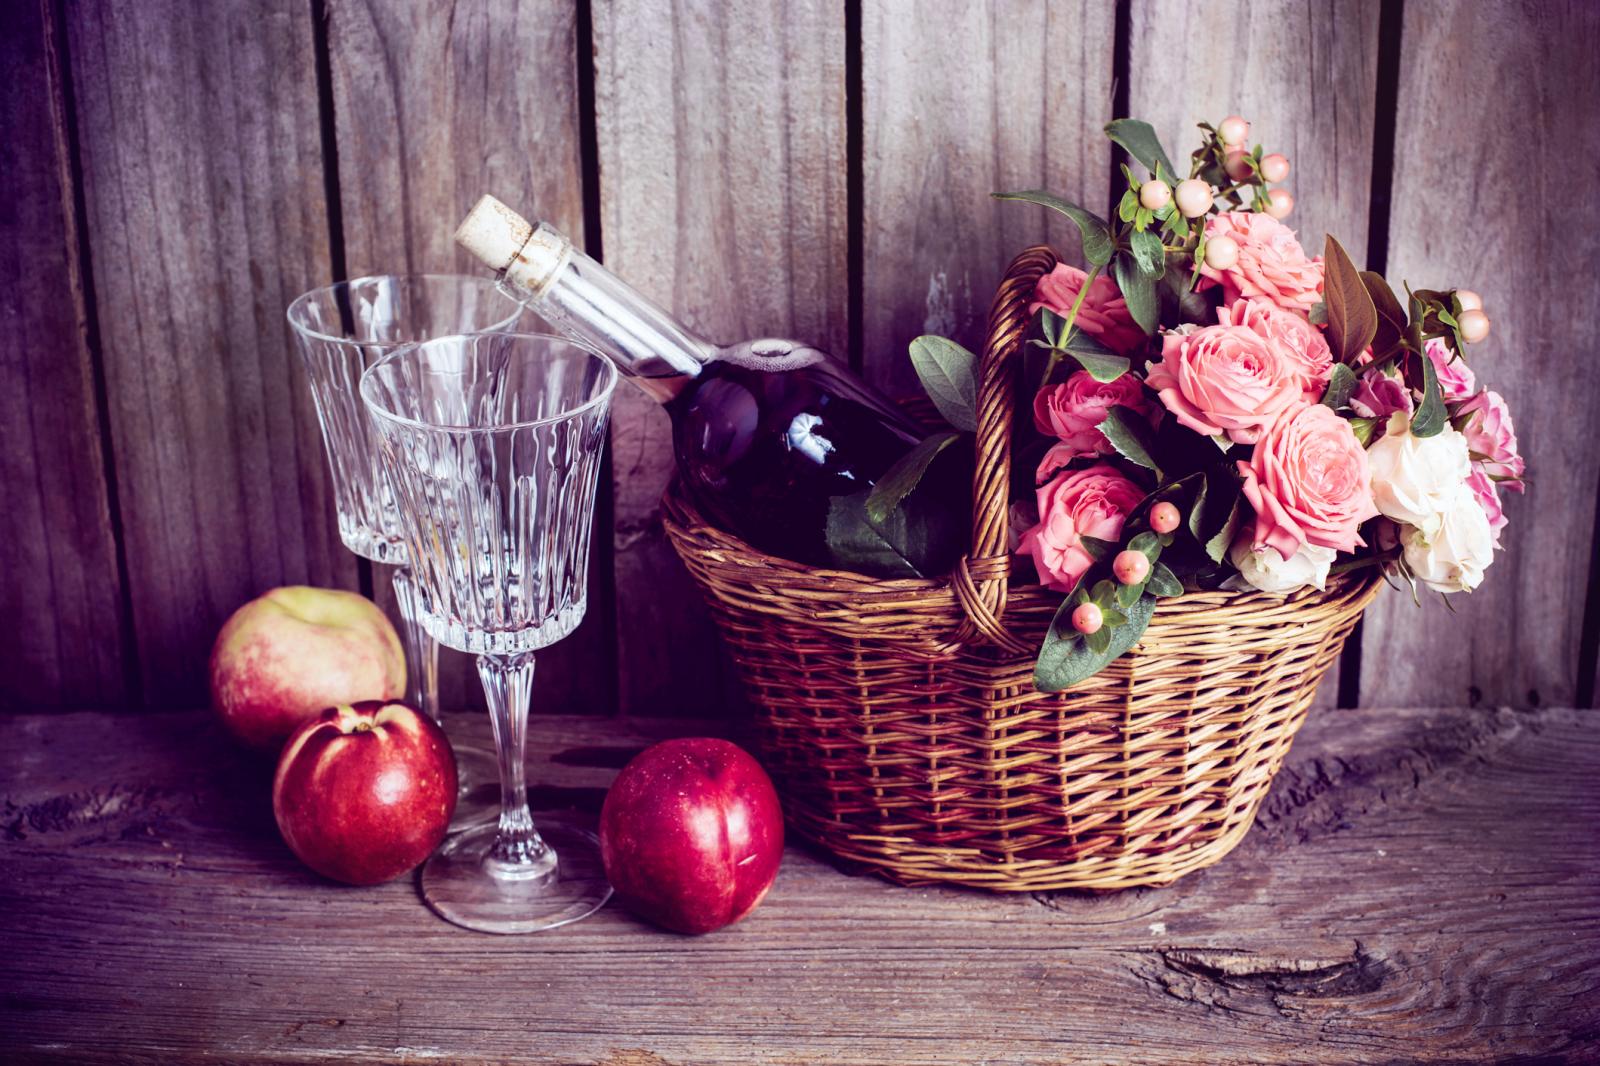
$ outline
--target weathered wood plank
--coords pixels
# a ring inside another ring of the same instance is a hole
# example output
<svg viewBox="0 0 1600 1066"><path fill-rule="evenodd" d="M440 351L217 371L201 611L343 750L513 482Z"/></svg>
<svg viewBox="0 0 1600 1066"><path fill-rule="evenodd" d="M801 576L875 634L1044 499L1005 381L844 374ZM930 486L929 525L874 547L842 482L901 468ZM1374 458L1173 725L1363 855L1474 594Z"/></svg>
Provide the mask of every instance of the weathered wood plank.
<svg viewBox="0 0 1600 1066"><path fill-rule="evenodd" d="M197 703L203 700L206 656L220 621L236 606L269 587L287 583L354 585L355 563L338 543L315 416L293 350L283 309L296 294L329 277L311 21L303 1L251 0L223 5L98 0L67 6L86 203L132 605L146 698Z"/></svg>
<svg viewBox="0 0 1600 1066"><path fill-rule="evenodd" d="M1494 327L1490 338L1468 353L1481 383L1506 396L1531 473L1526 496L1504 495L1509 520L1500 554L1480 590L1452 598L1453 617L1431 595L1420 615L1405 594L1386 594L1368 615L1363 662L1362 699L1373 702L1550 704L1573 700L1600 468L1600 446L1591 426L1600 403L1600 380L1593 371L1600 348L1590 324L1600 320L1600 289L1587 281L1600 273L1600 233L1574 221L1600 213L1600 189L1589 178L1600 165L1600 126L1591 110L1595 55L1600 54L1600 9L1591 4L1488 5L1418 0L1405 5L1388 275L1420 287L1464 286L1481 292Z"/></svg>
<svg viewBox="0 0 1600 1066"><path fill-rule="evenodd" d="M84 281L73 208L61 46L48 3L18 2L6 5L0 23L0 141L7 190L0 215L0 371L0 426L5 427L0 452L0 479L6 501L0 511L0 616L21 620L0 646L0 708L115 706L125 701L119 580L87 338Z"/></svg>
<svg viewBox="0 0 1600 1066"><path fill-rule="evenodd" d="M344 246L349 274L450 272L480 275L483 267L453 244L454 226L484 191L554 224L580 243L584 237L577 95L575 6L562 0L461 6L442 0L404 7L358 0L329 0L329 46L337 135ZM608 553L599 550L592 559L588 617L575 634L540 655L537 706L563 713L611 713L616 707L609 626L611 581ZM441 652L441 701L447 709L484 706L481 686L469 658L444 648ZM392 604L383 567L376 567L375 584L383 603Z"/></svg>
<svg viewBox="0 0 1600 1066"><path fill-rule="evenodd" d="M1182 166L1198 141L1197 122L1217 123L1232 113L1252 121L1251 142L1288 155L1292 170L1287 186L1297 199L1289 220L1310 254L1320 254L1326 233L1335 233L1355 261L1365 263L1372 168L1379 0L1340 0L1331 4L1308 5L1269 0L1220 6L1195 0L1134 0L1131 6L1130 115L1152 122L1172 158ZM1317 691L1317 706L1334 706L1339 690L1339 667L1336 662Z"/></svg>
<svg viewBox="0 0 1600 1066"><path fill-rule="evenodd" d="M20 756L0 765L6 819L0 831L0 928L10 961L0 974L0 1052L29 1061L270 1061L333 1058L635 1063L866 1062L1459 1061L1546 1055L1575 1062L1600 1054L1600 924L1592 904L1599 886L1600 744L1584 711L1362 710L1313 716L1244 845L1221 864L1160 890L1004 897L947 889L908 890L847 876L793 847L769 900L740 927L697 940L653 932L614 909L550 935L479 937L432 919L406 880L371 889L338 888L303 871L277 839L267 806L268 767L247 762L202 716L20 716L0 720L0 746ZM572 718L533 732L539 799L593 813L613 769L646 737L612 723ZM705 728L663 721L657 731Z"/></svg>
<svg viewBox="0 0 1600 1066"><path fill-rule="evenodd" d="M610 268L708 336L725 342L774 335L802 338L844 359L847 331L843 10L820 0L650 3L621 0L595 6L596 96L605 260ZM622 709L632 714L705 714L723 705L730 686L697 591L659 529L659 498L673 466L668 419L651 400L631 390L618 391L613 436L618 652Z"/></svg>
<svg viewBox="0 0 1600 1066"><path fill-rule="evenodd" d="M1010 258L1031 244L1047 239L1075 258L1072 224L1036 207L990 200L990 192L1042 187L1099 211L1107 202L1110 151L1100 128L1110 119L1114 5L1103 3L983 2L940 0L915 4L871 0L862 10L863 95L864 365L869 379L896 396L919 391L905 348L924 332L948 335L976 350L994 291Z"/></svg>

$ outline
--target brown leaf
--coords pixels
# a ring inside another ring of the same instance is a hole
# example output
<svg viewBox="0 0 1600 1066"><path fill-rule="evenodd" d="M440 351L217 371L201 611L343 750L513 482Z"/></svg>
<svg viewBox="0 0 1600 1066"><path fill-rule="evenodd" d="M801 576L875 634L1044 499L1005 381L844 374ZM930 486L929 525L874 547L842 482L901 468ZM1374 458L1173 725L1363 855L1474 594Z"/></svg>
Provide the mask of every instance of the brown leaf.
<svg viewBox="0 0 1600 1066"><path fill-rule="evenodd" d="M1348 255L1336 239L1327 235L1324 256L1324 299L1327 309L1330 346L1336 361L1344 363L1354 363L1372 341L1378 328L1378 313L1371 295Z"/></svg>

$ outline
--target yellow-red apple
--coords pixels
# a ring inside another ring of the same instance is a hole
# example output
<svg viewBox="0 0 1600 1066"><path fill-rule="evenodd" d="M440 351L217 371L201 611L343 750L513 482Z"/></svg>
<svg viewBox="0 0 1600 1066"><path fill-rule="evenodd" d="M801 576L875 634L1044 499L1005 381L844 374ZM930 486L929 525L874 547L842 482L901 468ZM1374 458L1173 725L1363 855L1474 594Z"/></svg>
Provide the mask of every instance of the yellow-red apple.
<svg viewBox="0 0 1600 1066"><path fill-rule="evenodd" d="M284 840L305 865L327 877L355 885L370 885L393 879L423 862L444 839L456 804L457 777L453 753L442 728L408 704L375 700L328 708L300 726L283 746L273 784L273 811Z"/></svg>
<svg viewBox="0 0 1600 1066"><path fill-rule="evenodd" d="M212 650L209 672L212 703L227 728L245 743L275 752L300 724L327 707L360 701L397 699L404 696L406 677L403 648L393 625L373 602L353 592L300 586L276 588L239 608L222 627Z"/></svg>

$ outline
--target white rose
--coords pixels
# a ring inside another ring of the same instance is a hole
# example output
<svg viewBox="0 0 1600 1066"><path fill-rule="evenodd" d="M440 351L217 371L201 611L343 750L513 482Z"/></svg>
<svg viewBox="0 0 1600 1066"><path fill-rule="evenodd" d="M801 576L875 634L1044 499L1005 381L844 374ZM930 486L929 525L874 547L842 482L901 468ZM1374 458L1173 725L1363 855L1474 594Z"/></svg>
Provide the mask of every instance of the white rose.
<svg viewBox="0 0 1600 1066"><path fill-rule="evenodd" d="M1324 589L1330 568L1338 553L1333 549L1307 543L1292 557L1284 559L1275 548L1268 546L1253 551L1250 536L1245 536L1236 541L1231 550L1230 559L1237 568L1243 584L1267 593L1286 594L1312 584L1319 590Z"/></svg>
<svg viewBox="0 0 1600 1066"><path fill-rule="evenodd" d="M1481 583L1485 569L1493 560L1493 538L1489 521L1471 489L1463 485L1444 510L1436 516L1436 528L1430 531L1413 526L1403 527L1400 538L1406 564L1416 578L1431 588L1446 593L1472 590Z"/></svg>
<svg viewBox="0 0 1600 1066"><path fill-rule="evenodd" d="M1388 421L1385 433L1367 451L1374 501L1380 513L1394 520L1430 531L1437 527L1441 513L1447 508L1470 473L1470 459L1467 441L1461 433L1448 426L1435 436L1419 438L1411 434L1408 415L1396 411Z"/></svg>

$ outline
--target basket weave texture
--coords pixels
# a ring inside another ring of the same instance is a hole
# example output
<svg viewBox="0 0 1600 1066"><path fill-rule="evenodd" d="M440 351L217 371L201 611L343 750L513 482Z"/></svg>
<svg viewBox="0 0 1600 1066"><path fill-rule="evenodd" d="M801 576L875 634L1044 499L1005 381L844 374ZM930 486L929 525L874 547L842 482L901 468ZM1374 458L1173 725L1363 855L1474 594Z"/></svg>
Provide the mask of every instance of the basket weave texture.
<svg viewBox="0 0 1600 1066"><path fill-rule="evenodd" d="M844 859L902 883L946 882L1003 891L1121 888L1163 884L1221 859L1243 838L1312 701L1316 686L1382 582L1373 571L1333 578L1326 589L1291 596L1207 591L1161 601L1139 646L1067 693L1040 694L1031 683L1036 652L1062 596L1031 584L1011 586L1007 532L1015 378L1035 282L1057 262L1051 249L1036 246L1014 259L996 295L980 363L972 549L947 580L882 580L771 557L706 523L674 485L665 498L667 532L708 602L755 706L764 763L777 781L793 829Z"/></svg>

